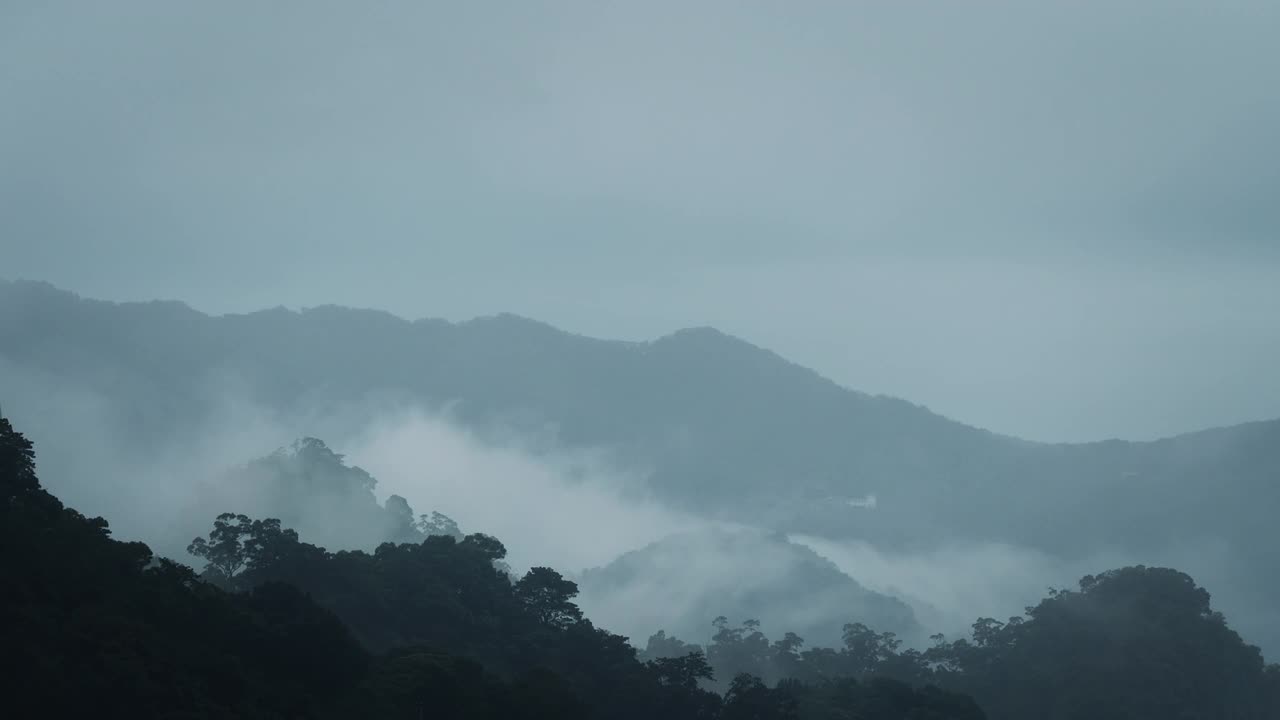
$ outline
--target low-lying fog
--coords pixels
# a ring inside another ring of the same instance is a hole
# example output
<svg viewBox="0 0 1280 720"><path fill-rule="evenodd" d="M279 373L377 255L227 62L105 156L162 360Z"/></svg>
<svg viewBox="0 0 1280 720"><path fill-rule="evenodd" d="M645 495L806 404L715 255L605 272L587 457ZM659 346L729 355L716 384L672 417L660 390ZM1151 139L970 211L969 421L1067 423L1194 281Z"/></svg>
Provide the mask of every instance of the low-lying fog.
<svg viewBox="0 0 1280 720"><path fill-rule="evenodd" d="M210 389L218 399L200 421L162 434L158 442L137 442L125 425L140 408L112 407L100 397L13 368L0 368L0 394L5 414L36 443L42 480L70 507L107 518L118 538L145 540L161 553L193 563L184 548L193 536L206 533L215 514L226 510L258 516L257 497L245 494L234 507L191 507L199 489L227 471L309 435L318 438L378 479L374 492L380 504L393 494L406 498L416 513L443 512L465 531L496 535L508 547L508 562L516 573L538 564L554 567L582 584L581 606L595 624L624 634L642 646L649 634L663 628L693 642L706 642L714 615L748 612L760 618L771 637L807 628L829 643L843 622L866 621L860 611L891 617L894 609L873 595L881 593L909 604L919 627L904 638L918 644L935 631L958 636L978 617L1008 618L1042 598L1049 587L1071 587L1083 575L1138 562L1173 565L1192 574L1246 633L1252 613L1233 588L1214 585L1221 547L1170 548L1159 557L1133 557L1118 551L1069 562L1029 548L998 544L955 544L918 552L883 551L870 541L793 535L786 539L761 529L733 527L662 506L645 495L643 468L618 468L605 449L589 453L556 447L554 427L537 434L494 427L482 433L453 421L448 410L408 405L393 398L374 398L359 406L331 407L284 418L257 407L234 384ZM327 527L342 527L327 517L309 519ZM820 582L821 590L799 585Z"/></svg>

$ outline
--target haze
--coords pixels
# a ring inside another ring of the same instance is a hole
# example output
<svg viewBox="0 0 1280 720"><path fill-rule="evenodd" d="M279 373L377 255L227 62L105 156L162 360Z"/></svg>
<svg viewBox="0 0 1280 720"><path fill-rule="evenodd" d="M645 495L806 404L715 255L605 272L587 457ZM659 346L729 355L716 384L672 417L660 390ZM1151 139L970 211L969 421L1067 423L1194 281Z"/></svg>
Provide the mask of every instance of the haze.
<svg viewBox="0 0 1280 720"><path fill-rule="evenodd" d="M769 347L850 387L905 397L972 424L1031 439L1146 438L1272 416L1280 409L1279 287L1280 95L1274 91L1280 7L1268 2L968 3L922 7L899 3L379 3L121 3L6 2L0 10L0 277L39 279L105 299L176 298L213 313L337 303L454 320L508 310L597 336L647 340L680 327L709 324Z"/></svg>

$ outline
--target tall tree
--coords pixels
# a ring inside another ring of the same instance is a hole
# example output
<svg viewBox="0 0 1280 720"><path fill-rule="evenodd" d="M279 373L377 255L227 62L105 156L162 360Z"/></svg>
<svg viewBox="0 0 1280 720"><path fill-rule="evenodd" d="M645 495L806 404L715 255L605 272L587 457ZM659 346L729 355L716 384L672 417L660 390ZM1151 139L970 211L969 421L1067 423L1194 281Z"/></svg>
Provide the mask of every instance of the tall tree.
<svg viewBox="0 0 1280 720"><path fill-rule="evenodd" d="M515 595L528 611L542 623L554 627L566 627L582 620L581 610L571 601L579 593L576 583L566 579L553 569L545 567L533 567L515 585Z"/></svg>
<svg viewBox="0 0 1280 720"><path fill-rule="evenodd" d="M231 513L222 513L216 517L213 528L207 538L198 537L192 540L187 549L190 554L206 561L206 571L210 573L212 578L224 583L230 583L233 579L245 566L249 559L249 554L245 546L245 540L250 536L253 522L247 515Z"/></svg>

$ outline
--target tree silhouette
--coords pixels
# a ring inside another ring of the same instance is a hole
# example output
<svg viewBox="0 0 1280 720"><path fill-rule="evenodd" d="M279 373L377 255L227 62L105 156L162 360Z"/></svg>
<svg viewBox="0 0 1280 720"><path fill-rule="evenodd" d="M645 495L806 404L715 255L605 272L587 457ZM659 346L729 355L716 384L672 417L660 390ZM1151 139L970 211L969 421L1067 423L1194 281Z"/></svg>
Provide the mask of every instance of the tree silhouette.
<svg viewBox="0 0 1280 720"><path fill-rule="evenodd" d="M525 608L544 625L563 628L578 622L582 619L581 610L571 601L579 593L576 583L566 579L553 569L545 567L533 567L515 584L515 594Z"/></svg>
<svg viewBox="0 0 1280 720"><path fill-rule="evenodd" d="M713 669L702 652L691 652L685 655L677 657L663 657L647 662L648 666L653 670L664 684L675 686L691 690L697 688L700 680L714 681Z"/></svg>
<svg viewBox="0 0 1280 720"><path fill-rule="evenodd" d="M425 514L421 515L415 525L419 532L424 536L443 535L460 539L464 536L457 523L451 517L434 510L430 515Z"/></svg>
<svg viewBox="0 0 1280 720"><path fill-rule="evenodd" d="M744 673L734 677L725 696L721 720L797 720L799 716L795 699L786 690L769 688L757 677Z"/></svg>
<svg viewBox="0 0 1280 720"><path fill-rule="evenodd" d="M0 415L0 477L4 483L2 489L6 499L33 492L40 487L35 472L35 456L33 444L24 436L14 430L9 420Z"/></svg>
<svg viewBox="0 0 1280 720"><path fill-rule="evenodd" d="M851 666L850 671L856 676L866 675L876 669L878 665L893 657L901 643L892 632L878 633L861 623L851 623L843 626L843 640Z"/></svg>
<svg viewBox="0 0 1280 720"><path fill-rule="evenodd" d="M245 514L223 513L216 517L213 528L207 539L199 537L192 540L187 549L190 554L206 561L206 570L211 571L223 582L230 582L240 570L244 568L249 558L244 542L251 532L252 521Z"/></svg>

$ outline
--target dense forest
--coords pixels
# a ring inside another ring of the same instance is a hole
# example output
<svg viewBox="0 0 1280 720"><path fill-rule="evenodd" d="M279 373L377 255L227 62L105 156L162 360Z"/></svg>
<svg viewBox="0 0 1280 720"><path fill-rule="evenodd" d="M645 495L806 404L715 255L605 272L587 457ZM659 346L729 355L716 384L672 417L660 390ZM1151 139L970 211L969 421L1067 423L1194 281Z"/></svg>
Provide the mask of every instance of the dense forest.
<svg viewBox="0 0 1280 720"><path fill-rule="evenodd" d="M504 564L503 543L487 534L462 534L439 513L415 521L413 541L381 543L376 549L332 552L304 541L278 519L219 513L207 535L192 539L191 553L206 563L201 573L153 553L142 543L113 540L105 519L84 517L44 490L37 478L34 447L7 419L0 419L0 556L11 584L3 595L6 699L45 716L173 717L582 718L828 718L969 720L1039 718L1070 720L1209 718L1271 719L1280 716L1280 671L1232 631L1190 577L1171 569L1131 567L1086 577L1076 590L1055 591L1020 618L975 621L972 635L917 651L851 617L839 647L809 647L793 632L771 641L756 620L709 619L714 635L704 649L659 631L639 652L624 638L592 625L574 602L577 586L552 568L536 567L515 578Z"/></svg>
<svg viewBox="0 0 1280 720"><path fill-rule="evenodd" d="M626 639L594 627L572 603L576 586L549 568L535 568L514 581L500 564L506 550L497 539L483 535L429 535L419 543L381 544L375 552L330 552L302 542L277 520L220 514L209 536L192 541L192 552L208 561L203 574L155 555L143 544L112 540L105 519L84 517L44 491L36 477L33 444L0 418L1 554L13 587L2 596L6 643L5 697L45 716L177 717L568 718L796 718L802 701L821 705L834 690L821 686L768 687L748 675L733 678L722 696L698 686L715 675L702 656L640 662ZM931 718L982 718L971 702L949 693L877 683L841 688L841 698L895 717L918 711Z"/></svg>

